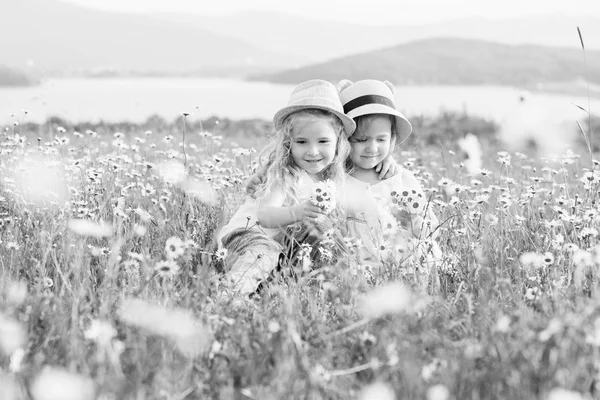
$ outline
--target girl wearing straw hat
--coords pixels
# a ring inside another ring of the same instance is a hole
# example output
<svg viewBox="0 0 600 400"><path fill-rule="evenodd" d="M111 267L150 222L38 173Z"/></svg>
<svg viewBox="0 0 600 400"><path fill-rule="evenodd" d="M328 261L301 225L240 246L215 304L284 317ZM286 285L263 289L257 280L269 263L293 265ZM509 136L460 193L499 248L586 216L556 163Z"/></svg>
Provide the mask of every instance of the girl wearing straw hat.
<svg viewBox="0 0 600 400"><path fill-rule="evenodd" d="M362 195L347 194L348 199L353 199L358 204L348 205L348 210L359 210L355 215L349 215L348 222L350 233L359 239L362 244L358 252L359 265L372 267L399 262L403 265L412 265L408 261L413 260L412 269L422 273L414 276L425 286L434 259L442 257L434 237L438 221L432 211L419 182L412 173L402 168L395 176L385 180L380 180L374 167L393 152L395 145L404 142L412 132L412 126L406 117L395 108L394 86L386 81L364 80L353 83L344 79L338 85L340 96L346 115L355 121L357 128L349 139L351 147L350 154L346 161L346 168L350 176L347 180L346 191ZM418 268L423 266L430 268Z"/></svg>
<svg viewBox="0 0 600 400"><path fill-rule="evenodd" d="M265 180L259 187L257 199L248 199L218 234L219 243L228 251L223 266L233 290L244 295L252 294L281 263L281 258L289 258L292 262L307 259L311 262L321 256L324 261L335 262L336 256L344 251L343 241L335 231L335 219L343 198L337 201L335 194L345 177L344 163L349 152L348 136L355 130L355 122L344 113L337 90L331 83L321 80L311 80L298 85L293 91L287 105L276 113L273 119L275 134L265 152L267 156L264 171ZM321 234L327 230L327 249L319 242ZM299 243L307 244L310 250L303 246L304 255L299 254ZM292 251L283 253L284 244L291 244ZM315 186L320 186L319 198L315 201Z"/></svg>

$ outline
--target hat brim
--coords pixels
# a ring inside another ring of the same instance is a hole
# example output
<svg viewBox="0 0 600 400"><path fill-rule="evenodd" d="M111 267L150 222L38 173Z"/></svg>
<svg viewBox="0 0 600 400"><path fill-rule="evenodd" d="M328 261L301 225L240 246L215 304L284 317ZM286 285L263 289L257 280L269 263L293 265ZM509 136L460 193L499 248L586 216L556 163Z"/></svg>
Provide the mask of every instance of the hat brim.
<svg viewBox="0 0 600 400"><path fill-rule="evenodd" d="M309 109L317 109L326 111L330 112L339 118L342 123L346 137L350 137L356 128L356 124L352 118L345 114L325 106L312 105L308 106L302 105L296 105L292 106L288 106L283 108L276 113L273 118L273 123L276 130L280 129L283 125L284 120L290 115L296 112Z"/></svg>
<svg viewBox="0 0 600 400"><path fill-rule="evenodd" d="M396 144L399 144L406 140L412 133L412 126L408 119L401 113L395 109L381 104L367 104L348 112L347 116L351 118L355 118L366 115L379 114L385 114L394 116L396 124Z"/></svg>

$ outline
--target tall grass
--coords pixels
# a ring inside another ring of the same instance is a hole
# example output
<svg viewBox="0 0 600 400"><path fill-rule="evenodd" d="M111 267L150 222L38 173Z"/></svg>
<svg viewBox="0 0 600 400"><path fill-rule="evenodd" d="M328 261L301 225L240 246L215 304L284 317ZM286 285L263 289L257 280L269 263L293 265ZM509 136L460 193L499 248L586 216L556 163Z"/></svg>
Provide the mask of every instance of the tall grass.
<svg viewBox="0 0 600 400"><path fill-rule="evenodd" d="M421 180L441 222L438 241L445 257L438 270L440 284L419 291L409 265L389 264L377 272L333 264L298 280L274 281L258 300L247 300L222 295L222 276L216 272L213 234L242 201L243 183L254 168L254 154L208 132L187 132L184 146L176 137L157 131L135 135L75 135L69 130L38 146L35 138L5 132L1 138L0 249L0 399L193 399L197 398L238 399L329 399L374 398L484 399L493 398L579 398L597 396L600 308L598 297L598 196L600 173L580 166L580 156L571 152L536 160L517 152L489 151L478 176L469 175L451 142L432 150L398 152L397 158Z"/></svg>

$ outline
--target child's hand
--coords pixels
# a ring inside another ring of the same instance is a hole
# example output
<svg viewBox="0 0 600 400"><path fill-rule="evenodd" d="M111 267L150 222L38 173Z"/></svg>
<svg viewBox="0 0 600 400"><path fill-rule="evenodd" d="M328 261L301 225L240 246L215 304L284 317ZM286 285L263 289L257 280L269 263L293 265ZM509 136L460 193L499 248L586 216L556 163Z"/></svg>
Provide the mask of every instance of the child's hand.
<svg viewBox="0 0 600 400"><path fill-rule="evenodd" d="M396 162L392 155L390 155L383 160L375 167L375 171L379 173L379 179L386 179L390 178L394 176L398 173L398 167Z"/></svg>
<svg viewBox="0 0 600 400"><path fill-rule="evenodd" d="M300 220L305 221L315 221L320 218L327 215L324 209L318 206L313 204L310 199L309 199L299 205L298 208L300 215Z"/></svg>
<svg viewBox="0 0 600 400"><path fill-rule="evenodd" d="M257 174L256 174L252 176L251 176L246 183L246 186L245 190L247 194L254 198L257 190L262 183L261 177Z"/></svg>

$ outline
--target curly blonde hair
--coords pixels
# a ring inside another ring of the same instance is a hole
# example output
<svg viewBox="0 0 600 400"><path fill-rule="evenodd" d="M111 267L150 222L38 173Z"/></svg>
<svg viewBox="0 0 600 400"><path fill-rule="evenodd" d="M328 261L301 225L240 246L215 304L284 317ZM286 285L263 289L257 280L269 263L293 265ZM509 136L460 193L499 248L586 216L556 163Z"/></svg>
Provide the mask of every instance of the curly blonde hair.
<svg viewBox="0 0 600 400"><path fill-rule="evenodd" d="M336 133L337 139L335 156L332 162L319 173L321 180L331 179L335 182L343 181L345 174L344 163L350 152L350 147L341 121L333 113L318 109L305 109L289 115L284 121L281 128L275 131L271 141L261 154L260 173L263 183L260 188L263 195L275 189L280 189L285 195L284 206L295 205L299 203L296 191L297 186L302 169L294 162L291 152L291 146L295 129L301 121L323 119L328 121Z"/></svg>

